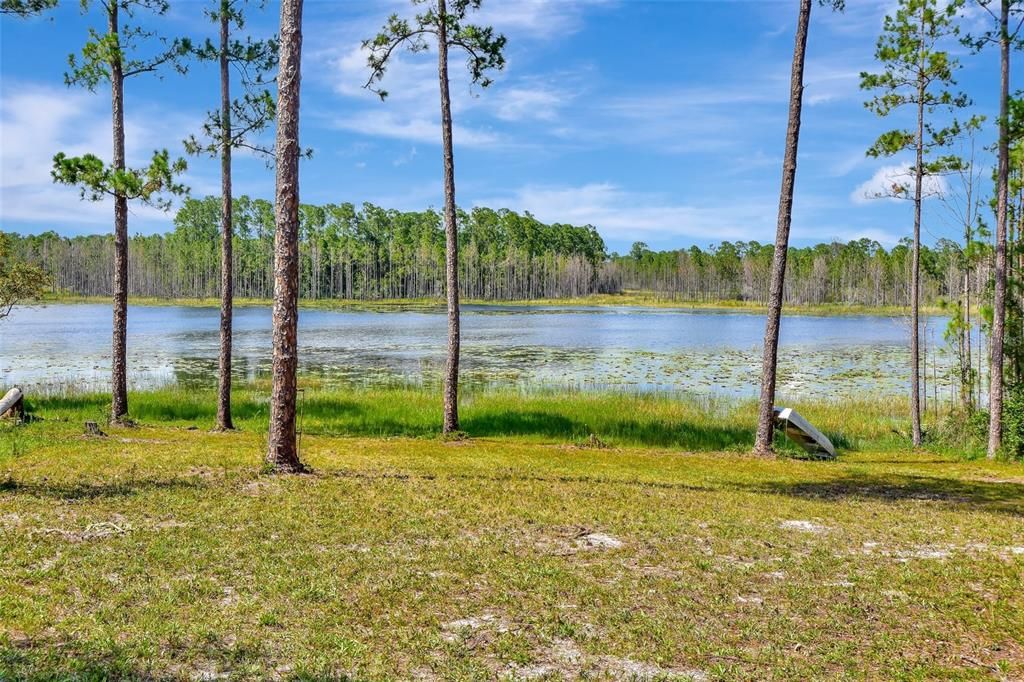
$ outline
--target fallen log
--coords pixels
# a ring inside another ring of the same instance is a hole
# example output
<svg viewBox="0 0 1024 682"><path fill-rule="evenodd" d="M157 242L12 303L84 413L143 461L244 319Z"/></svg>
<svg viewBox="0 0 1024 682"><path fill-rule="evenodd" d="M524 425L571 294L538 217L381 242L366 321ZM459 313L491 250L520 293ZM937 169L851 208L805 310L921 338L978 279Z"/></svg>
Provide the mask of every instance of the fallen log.
<svg viewBox="0 0 1024 682"><path fill-rule="evenodd" d="M8 416L15 417L23 416L24 411L23 404L23 393L19 387L13 387L0 400L0 417Z"/></svg>

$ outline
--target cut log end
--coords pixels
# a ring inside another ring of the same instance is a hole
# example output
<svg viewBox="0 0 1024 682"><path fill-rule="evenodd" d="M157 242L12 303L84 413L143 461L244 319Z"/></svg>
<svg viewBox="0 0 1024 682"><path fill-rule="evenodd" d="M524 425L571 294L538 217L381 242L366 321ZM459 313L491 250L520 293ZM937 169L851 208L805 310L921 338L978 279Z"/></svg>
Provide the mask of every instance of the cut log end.
<svg viewBox="0 0 1024 682"><path fill-rule="evenodd" d="M12 387L0 400L0 418L16 418L21 419L24 415L24 397L23 393L19 387Z"/></svg>

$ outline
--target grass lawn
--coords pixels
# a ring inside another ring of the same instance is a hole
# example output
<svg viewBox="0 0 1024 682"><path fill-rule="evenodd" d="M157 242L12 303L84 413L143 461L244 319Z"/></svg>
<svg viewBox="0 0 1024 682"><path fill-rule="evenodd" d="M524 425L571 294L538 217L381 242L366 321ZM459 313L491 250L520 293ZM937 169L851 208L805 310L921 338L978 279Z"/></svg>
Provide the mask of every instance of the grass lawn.
<svg viewBox="0 0 1024 682"><path fill-rule="evenodd" d="M213 395L169 391L132 395L136 429L105 427L107 437L82 436L84 419L100 419L106 404L101 396L49 398L31 406L43 421L0 429L0 679L596 679L1023 679L1024 664L1024 466L967 460L951 452L906 450L891 430L901 428L895 405L802 406L802 411L846 447L838 462L757 459L743 454L752 440L752 407L621 396L467 395L462 412L470 440L445 442L433 436L440 409L432 394L412 389L338 393L310 391L304 401L302 451L314 474L276 477L261 472L267 392L255 389L238 391L239 433L211 433Z"/></svg>

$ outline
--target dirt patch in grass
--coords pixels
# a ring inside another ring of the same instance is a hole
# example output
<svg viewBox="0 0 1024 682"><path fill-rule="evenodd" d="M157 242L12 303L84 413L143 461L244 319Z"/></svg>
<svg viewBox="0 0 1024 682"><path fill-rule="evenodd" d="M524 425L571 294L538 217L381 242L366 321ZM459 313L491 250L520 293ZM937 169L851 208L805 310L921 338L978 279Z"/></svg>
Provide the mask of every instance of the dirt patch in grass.
<svg viewBox="0 0 1024 682"><path fill-rule="evenodd" d="M582 552L615 550L623 548L626 543L621 539L607 533L597 531L585 526L561 526L541 529L533 533L531 540L535 549L543 554L558 556L571 556Z"/></svg>
<svg viewBox="0 0 1024 682"><path fill-rule="evenodd" d="M515 679L602 679L629 680L634 682L663 681L686 681L701 682L711 679L708 674L700 670L665 666L618 656L587 654L574 640L561 638L552 641L546 646L533 652L534 659L528 664L513 664L506 667L505 674Z"/></svg>
<svg viewBox="0 0 1024 682"><path fill-rule="evenodd" d="M828 532L829 528L821 524L806 520L784 520L778 524L781 529L817 534Z"/></svg>

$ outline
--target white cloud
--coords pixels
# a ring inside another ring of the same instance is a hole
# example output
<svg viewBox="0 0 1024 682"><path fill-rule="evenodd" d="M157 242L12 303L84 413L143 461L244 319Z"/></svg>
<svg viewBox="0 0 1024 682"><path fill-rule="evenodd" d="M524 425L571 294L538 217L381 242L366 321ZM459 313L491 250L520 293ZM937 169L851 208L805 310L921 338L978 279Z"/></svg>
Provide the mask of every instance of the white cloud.
<svg viewBox="0 0 1024 682"><path fill-rule="evenodd" d="M489 124L541 121L549 124L556 122L562 109L577 95L579 79L572 73L560 73L544 78L517 74L515 50L524 50L531 43L560 39L580 28L588 8L613 4L608 0L571 2L564 0L517 0L485 4L481 12L471 13L466 22L493 26L497 32L510 36L506 70L492 74L495 82L486 90L470 83L463 65L464 55L457 50L450 53L450 91L453 116L463 127L455 142L477 147L509 147L513 141L494 133ZM412 54L401 48L392 54L383 80L375 85L389 94L383 103L375 93L364 87L368 79L367 51L362 48L362 40L379 30L382 14L376 10L330 32L330 41L311 48L311 58L323 67L312 72L345 100L343 107L346 113L340 118L330 115L337 127L367 135L435 145L441 143L436 54L432 43L425 53ZM410 5L404 4L385 8L409 17Z"/></svg>
<svg viewBox="0 0 1024 682"><path fill-rule="evenodd" d="M884 199L890 201L898 201L902 198L912 198L914 190L914 179L909 163L898 165L888 165L878 168L871 178L857 186L850 195L851 201L856 204L863 204L876 199ZM948 193L948 185L944 177L931 175L924 177L922 187L923 197L938 196Z"/></svg>
<svg viewBox="0 0 1024 682"><path fill-rule="evenodd" d="M366 55L357 45L346 50L339 56L330 58L328 62L333 90L347 99L343 107L349 114L331 117L335 127L368 136L404 140L424 144L439 145L441 140L439 96L437 90L436 64L420 55L395 54L382 83L377 84L388 92L387 99L382 102L378 95L363 87L367 76ZM476 147L495 146L501 142L498 135L484 129L462 124L453 133L456 144ZM467 87L458 87L454 78L451 90L453 115L459 120L464 120L459 114L478 106L479 98L474 97Z"/></svg>
<svg viewBox="0 0 1024 682"><path fill-rule="evenodd" d="M481 199L476 204L531 212L543 221L595 225L606 238L621 240L669 238L682 236L713 242L724 240L763 238L771 232L775 217L775 208L771 201L745 200L718 206L707 205L699 206L674 202L661 195L627 191L611 183L591 183L577 187L525 186L510 196Z"/></svg>
<svg viewBox="0 0 1024 682"><path fill-rule="evenodd" d="M574 186L527 185L508 195L477 199L473 205L529 211L543 221L594 225L606 240L617 243L627 243L637 240L666 244L674 242L705 244L739 240L771 243L775 235L778 199L773 195L753 195L726 200L681 201L662 194L630 191L608 181ZM791 236L792 242L837 240L843 242L868 238L890 247L898 242L900 236L878 227L835 224L837 209L830 197L798 194Z"/></svg>
<svg viewBox="0 0 1024 682"><path fill-rule="evenodd" d="M497 118L506 121L520 121L526 119L532 119L546 121L556 120L559 110L565 102L565 97L555 90L542 87L531 88L527 87L508 87L497 91L489 100L493 105Z"/></svg>
<svg viewBox="0 0 1024 682"><path fill-rule="evenodd" d="M54 228L87 224L109 224L113 216L109 202L81 201L78 189L54 184L50 174L53 156L60 151L73 155L92 153L106 159L110 159L112 143L106 100L97 95L24 83L5 83L0 103L0 221L51 223ZM129 165L144 163L155 148L172 147L187 131L198 127L192 119L164 113L151 119L130 117L126 119L126 143ZM167 222L169 218L163 212L144 206L131 206L131 215L151 221ZM167 129L179 131L173 135L167 135Z"/></svg>
<svg viewBox="0 0 1024 682"><path fill-rule="evenodd" d="M502 0L498 2L485 3L480 11L470 19L470 23L494 26L496 31L514 36L518 39L525 38L536 40L547 40L555 38L564 38L568 34L578 31L582 26L582 17L586 10L601 6L609 6L615 3L605 0Z"/></svg>
<svg viewBox="0 0 1024 682"><path fill-rule="evenodd" d="M808 65L805 77L805 87L804 100L810 107L842 100L856 99L862 97L860 86L860 71L870 69L866 64L863 69L849 64L830 63L819 60L811 60Z"/></svg>
<svg viewBox="0 0 1024 682"><path fill-rule="evenodd" d="M430 60L409 55L403 51L396 51L390 60L383 82L375 85L386 90L389 94L388 101L420 100L432 96L437 99L436 57ZM359 40L352 40L348 45L339 51L327 54L328 76L336 93L349 97L361 98L367 101L379 101L378 95L364 87L370 72L367 66L367 52L363 49Z"/></svg>
<svg viewBox="0 0 1024 682"><path fill-rule="evenodd" d="M335 118L332 122L334 127L370 136L384 137L427 144L439 145L441 141L441 131L439 123L427 116L419 115L404 116L396 111L375 112L363 109L349 116ZM497 134L482 130L453 125L453 138L455 146L480 147L496 146L501 143L501 139Z"/></svg>

